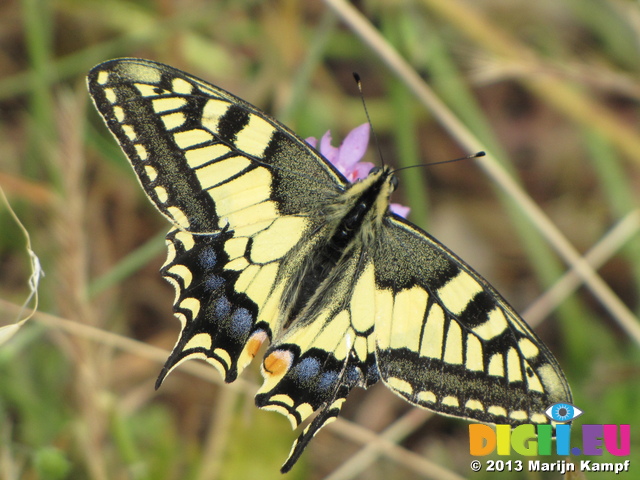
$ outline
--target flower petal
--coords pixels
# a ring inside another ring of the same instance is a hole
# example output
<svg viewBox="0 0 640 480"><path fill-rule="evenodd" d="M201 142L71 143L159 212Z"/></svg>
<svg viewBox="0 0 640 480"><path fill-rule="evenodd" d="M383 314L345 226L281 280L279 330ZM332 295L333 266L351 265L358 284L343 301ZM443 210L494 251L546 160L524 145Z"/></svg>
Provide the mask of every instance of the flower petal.
<svg viewBox="0 0 640 480"><path fill-rule="evenodd" d="M375 164L368 162L358 162L364 155L368 146L370 131L369 124L365 123L354 129L346 136L340 147L335 147L331 145L332 138L330 131L327 131L320 140L318 148L318 140L314 137L307 137L306 142L313 147L318 149L321 154L341 173L346 177L349 182L354 183L367 177ZM406 218L410 211L410 207L395 203L391 203L389 207L391 212L404 218Z"/></svg>
<svg viewBox="0 0 640 480"><path fill-rule="evenodd" d="M395 203L391 203L390 208L391 212L405 218L407 217L410 211L410 207Z"/></svg>
<svg viewBox="0 0 640 480"><path fill-rule="evenodd" d="M370 162L360 162L353 166L347 177L353 184L356 180L360 180L366 178L371 170L375 165Z"/></svg>
<svg viewBox="0 0 640 480"><path fill-rule="evenodd" d="M364 155L368 146L370 129L368 122L357 127L350 131L343 141L339 149L337 163L344 166L348 170L352 168Z"/></svg>
<svg viewBox="0 0 640 480"><path fill-rule="evenodd" d="M332 139L330 131L327 131L323 136L320 141L320 153L331 163L336 166L337 161L339 149L337 147L333 147L331 144Z"/></svg>

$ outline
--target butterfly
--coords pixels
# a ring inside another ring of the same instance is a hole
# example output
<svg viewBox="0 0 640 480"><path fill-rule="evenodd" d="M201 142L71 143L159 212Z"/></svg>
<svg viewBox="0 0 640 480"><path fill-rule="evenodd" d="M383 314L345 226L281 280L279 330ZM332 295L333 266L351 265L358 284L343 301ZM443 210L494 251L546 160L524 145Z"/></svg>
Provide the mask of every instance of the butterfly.
<svg viewBox="0 0 640 480"><path fill-rule="evenodd" d="M549 423L544 412L550 404L572 401L569 386L555 358L502 296L468 265L427 233L389 210L390 197L398 182L389 166L373 168L365 179L350 183L327 159L286 127L237 96L174 68L148 60L125 58L98 64L88 74L88 88L97 108L129 160L146 195L172 225L166 239L169 257L160 272L175 288L174 315L181 321L181 334L158 379L157 387L181 361L200 357L215 367L227 382L233 382L268 341L261 368L265 381L256 396L257 407L286 414L294 428L317 412L298 437L281 471L289 471L313 436L328 422L335 420L349 392L356 386L367 388L379 381L412 404L448 415L497 424Z"/></svg>

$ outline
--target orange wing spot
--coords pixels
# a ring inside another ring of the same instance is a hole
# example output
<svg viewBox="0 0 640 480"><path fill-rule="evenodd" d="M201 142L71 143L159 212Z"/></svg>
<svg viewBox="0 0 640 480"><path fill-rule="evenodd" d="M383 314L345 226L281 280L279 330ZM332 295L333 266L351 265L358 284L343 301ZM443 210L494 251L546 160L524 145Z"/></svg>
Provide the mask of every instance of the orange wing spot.
<svg viewBox="0 0 640 480"><path fill-rule="evenodd" d="M285 374L290 367L293 359L293 354L287 350L276 350L265 358L263 364L265 373L272 376L280 376Z"/></svg>
<svg viewBox="0 0 640 480"><path fill-rule="evenodd" d="M249 339L246 346L247 352L251 357L251 358L255 357L262 345L268 338L266 332L259 330L252 335Z"/></svg>

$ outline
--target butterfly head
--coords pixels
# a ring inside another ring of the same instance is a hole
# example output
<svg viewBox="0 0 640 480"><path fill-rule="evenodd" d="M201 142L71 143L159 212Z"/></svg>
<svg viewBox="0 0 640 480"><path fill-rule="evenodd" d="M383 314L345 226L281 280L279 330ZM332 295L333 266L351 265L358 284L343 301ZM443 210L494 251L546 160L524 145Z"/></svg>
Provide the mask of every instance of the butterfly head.
<svg viewBox="0 0 640 480"><path fill-rule="evenodd" d="M374 210L376 217L380 218L389 211L390 204L390 199L391 195L397 188L399 183L398 179L394 174L390 167L386 166L381 167L375 166L369 172L369 176L362 182L368 186L365 188L375 196L375 202L371 203L375 206Z"/></svg>
<svg viewBox="0 0 640 480"><path fill-rule="evenodd" d="M373 167L365 178L350 185L344 195L340 210L336 212L339 219L336 231L352 232L359 231L360 241L367 245L374 239L376 230L381 227L384 217L390 212L390 198L392 193L398 185L398 181L388 166Z"/></svg>
<svg viewBox="0 0 640 480"><path fill-rule="evenodd" d="M376 178L381 178L388 183L389 194L396 190L399 184L399 181L390 168L386 166L383 167L375 166L369 171L369 176L376 176Z"/></svg>

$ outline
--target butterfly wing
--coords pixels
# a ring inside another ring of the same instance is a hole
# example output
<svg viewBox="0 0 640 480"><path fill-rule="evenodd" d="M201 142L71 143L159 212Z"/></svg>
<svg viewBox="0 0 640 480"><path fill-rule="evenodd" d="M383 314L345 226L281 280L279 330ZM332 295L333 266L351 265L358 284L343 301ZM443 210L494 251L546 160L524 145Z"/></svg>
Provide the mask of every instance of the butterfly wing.
<svg viewBox="0 0 640 480"><path fill-rule="evenodd" d="M168 372L184 359L203 358L215 366L228 382L233 381L255 354L261 344L282 328L280 314L282 293L287 285L282 259L306 246L313 248L305 239L318 225L324 202L345 190L346 180L299 137L249 104L225 91L169 66L141 59L117 59L98 65L88 75L88 86L97 108L129 159L144 190L154 204L174 225L167 237L169 256L161 272L176 288L174 310L182 325L181 335L158 381L159 385ZM295 270L295 261L289 261L286 268Z"/></svg>
<svg viewBox="0 0 640 480"><path fill-rule="evenodd" d="M498 424L549 423L544 411L553 403L571 402L570 389L555 358L519 316L491 286L452 252L420 229L396 216L387 216L375 255L376 303L378 310L375 329L377 362L381 378L388 387L412 403L445 414Z"/></svg>
<svg viewBox="0 0 640 480"><path fill-rule="evenodd" d="M288 471L309 441L326 423L335 420L347 395L354 386L369 387L380 379L393 391L412 403L444 414L493 423L548 423L544 412L551 403L571 402L570 390L556 360L524 322L491 286L462 261L429 235L395 215L386 215L370 246L356 241L343 256L338 270L319 287L316 298L322 298L322 309L313 309L314 299L282 338L267 351L264 367L266 380L256 398L258 406L286 414L296 427L314 411L318 413L297 439L282 471Z"/></svg>
<svg viewBox="0 0 640 480"><path fill-rule="evenodd" d="M373 306L374 284L373 267L364 247L356 246L341 258L341 262L332 273L319 287L317 292L284 335L267 350L263 364L264 383L256 395L256 404L261 408L277 411L287 416L293 427L297 427L314 412L318 413L299 435L281 471L286 472L293 466L308 443L321 428L336 419L347 396L354 387L359 386L366 388L379 380L375 359L374 314Z"/></svg>

